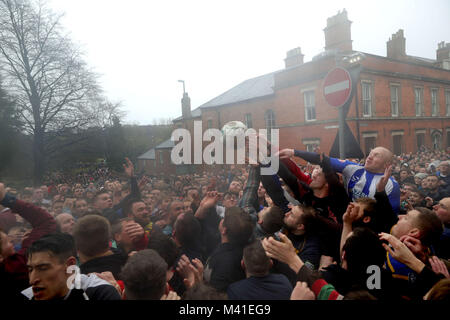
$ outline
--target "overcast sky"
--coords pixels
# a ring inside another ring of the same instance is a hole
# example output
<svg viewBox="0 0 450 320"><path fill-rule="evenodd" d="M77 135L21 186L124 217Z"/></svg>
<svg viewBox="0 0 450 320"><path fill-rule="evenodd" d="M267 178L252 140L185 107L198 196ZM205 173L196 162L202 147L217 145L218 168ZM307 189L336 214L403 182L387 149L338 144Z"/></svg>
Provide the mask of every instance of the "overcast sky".
<svg viewBox="0 0 450 320"><path fill-rule="evenodd" d="M65 12L63 24L75 42L82 46L88 64L101 75L100 82L110 100L123 102L123 109L127 114L124 122L144 125L160 118L175 118L181 115L182 84L177 80L184 80L194 109L245 80L284 68L284 59L288 50L300 46L306 63L323 50L325 43L323 30L326 26L326 19L345 8L352 23L353 49L378 55L386 56L386 40L399 29L403 29L406 40L406 53L411 55L435 59L438 41L450 42L450 0L379 0L375 1L315 0L308 1L220 0L168 0L160 1L138 0L50 0L51 7L57 12Z"/></svg>

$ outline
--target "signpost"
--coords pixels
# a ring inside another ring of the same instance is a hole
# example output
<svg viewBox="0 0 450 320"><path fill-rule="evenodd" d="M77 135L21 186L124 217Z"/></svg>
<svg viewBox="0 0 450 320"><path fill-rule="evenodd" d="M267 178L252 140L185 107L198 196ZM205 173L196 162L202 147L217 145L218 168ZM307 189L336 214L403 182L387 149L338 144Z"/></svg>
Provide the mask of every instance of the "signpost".
<svg viewBox="0 0 450 320"><path fill-rule="evenodd" d="M350 73L345 69L341 67L336 67L330 71L325 78L323 85L323 94L325 99L330 106L334 107L339 108L339 153L341 159L345 159L344 138L344 134L345 116L343 107L347 102L351 96L352 86L352 82Z"/></svg>

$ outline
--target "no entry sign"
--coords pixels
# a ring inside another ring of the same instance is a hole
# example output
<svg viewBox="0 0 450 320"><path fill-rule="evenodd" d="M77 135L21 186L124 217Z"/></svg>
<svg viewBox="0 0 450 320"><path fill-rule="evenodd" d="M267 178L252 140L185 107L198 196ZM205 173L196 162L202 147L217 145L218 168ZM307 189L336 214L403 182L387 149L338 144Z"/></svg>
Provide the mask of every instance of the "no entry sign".
<svg viewBox="0 0 450 320"><path fill-rule="evenodd" d="M344 105L350 97L352 88L352 84L351 77L348 71L341 67L336 67L329 72L325 78L323 86L323 92L325 99L330 106L336 107L340 107Z"/></svg>

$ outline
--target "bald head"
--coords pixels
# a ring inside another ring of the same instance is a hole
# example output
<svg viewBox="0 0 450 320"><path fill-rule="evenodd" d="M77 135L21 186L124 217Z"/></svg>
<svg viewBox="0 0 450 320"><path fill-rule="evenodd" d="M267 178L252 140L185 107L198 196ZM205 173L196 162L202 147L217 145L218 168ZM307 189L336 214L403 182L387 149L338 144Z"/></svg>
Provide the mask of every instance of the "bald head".
<svg viewBox="0 0 450 320"><path fill-rule="evenodd" d="M374 173L384 173L386 166L392 163L393 153L389 150L383 147L376 147L370 151L369 156L367 157L364 168L368 171Z"/></svg>

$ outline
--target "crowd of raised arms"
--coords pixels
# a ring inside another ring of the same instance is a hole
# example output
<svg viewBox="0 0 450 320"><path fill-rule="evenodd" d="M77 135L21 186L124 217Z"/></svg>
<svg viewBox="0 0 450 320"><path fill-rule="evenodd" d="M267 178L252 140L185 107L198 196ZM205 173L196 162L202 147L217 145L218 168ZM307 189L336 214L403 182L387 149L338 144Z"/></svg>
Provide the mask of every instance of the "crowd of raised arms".
<svg viewBox="0 0 450 320"><path fill-rule="evenodd" d="M25 187L0 181L0 272L1 294L4 299L65 300L226 300L449 300L450 294L450 150L421 150L417 153L397 156L384 147L377 147L364 159L335 159L318 152L284 149L272 156L281 159L277 175L262 175L260 165L239 165L208 169L202 174L168 175L149 176L137 171L129 159L124 159L123 172L115 173L104 164L91 168L82 168L75 174L54 173L47 175L43 186Z"/></svg>

